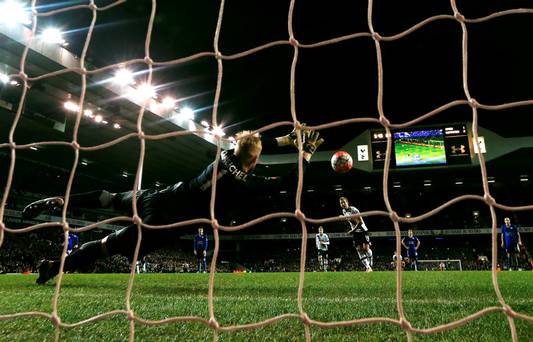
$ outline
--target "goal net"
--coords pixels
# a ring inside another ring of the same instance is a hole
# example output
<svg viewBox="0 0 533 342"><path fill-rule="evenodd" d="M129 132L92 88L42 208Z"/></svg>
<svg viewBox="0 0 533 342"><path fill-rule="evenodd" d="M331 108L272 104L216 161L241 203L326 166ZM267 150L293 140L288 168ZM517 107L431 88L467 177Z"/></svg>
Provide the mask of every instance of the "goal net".
<svg viewBox="0 0 533 342"><path fill-rule="evenodd" d="M312 213L303 213L301 203L303 183L302 142L299 136L299 174L294 213L281 213L300 222L302 228L301 255L297 299L298 313L281 314L268 320L237 326L224 326L217 319L214 287L216 275L215 271L219 249L219 232L240 230L271 219L280 217L280 213L270 214L237 226L221 226L214 215L215 201L210 202L211 217L188 222L210 224L214 233L215 246L210 268L208 292L209 317L177 316L161 321L139 318L132 309L131 302L133 282L136 276L136 259L132 265L126 293L125 308L99 314L87 320L68 324L62 321L58 310L63 273L58 273L51 312L23 312L11 314L0 313L2 320L25 319L32 316L48 318L58 330L101 320L113 315L123 315L129 319L129 339L133 342L138 325L158 325L180 321L188 321L203 324L213 330L214 339L218 340L219 333L241 330L256 330L281 320L298 318L303 326L306 340L311 341L311 328L328 328L380 323L401 327L411 341L413 334L432 334L460 327L468 322L496 312L506 314L514 342L518 339L515 319L533 321L532 317L513 310L500 292L496 271L497 259L497 226L496 209L515 210L532 210L533 206L525 207L511 207L500 204L491 195L483 153L478 154L484 195L465 195L457 197L422 215L411 217L401 217L389 200L389 170L391 162L391 130L411 126L455 106L468 106L472 118L474 143L479 150L478 127L478 109L497 110L533 104L533 99L493 105L479 103L471 94L468 81L469 26L504 16L529 13L533 15L533 9L515 9L492 13L481 18L468 18L457 8L455 0L451 0L448 13L428 17L402 32L388 36L374 30L373 1L368 0L367 30L336 37L311 44L301 44L293 27L293 14L296 1L291 1L287 9L288 39L271 42L230 56L220 49L219 39L226 7L234 5L221 0L212 51L165 61L154 60L150 53L153 29L157 14L157 1L153 0L145 40L144 58L124 61L99 68L88 67L86 56L99 17L104 12L123 4L125 0L105 1L106 5L99 6L97 1L91 0L84 4L69 6L70 2L62 2L54 10L37 8L37 0L31 3L31 30L24 37L24 48L20 55L19 70L6 76L21 83L21 92L14 119L7 136L0 141L0 149L7 150L11 157L0 209L0 244L6 234L24 234L40 229L63 228L65 243L61 259L61 269L63 269L69 232L82 232L98 227L93 225L75 229L68 225L66 209L62 213L61 221L34 225L19 229L10 228L5 219L5 210L13 179L19 151L42 146L61 146L73 148L74 161L64 195L68 205L73 182L76 176L81 151L93 151L107 149L129 138L138 140L141 145L133 190L137 191L140 185L147 140L160 140L192 134L211 135L210 139L217 144L216 161L220 158L225 139L216 133L203 130L192 130L150 135L144 132L143 119L148 102L142 101L138 112L136 131L101 145L83 146L78 142L78 130L84 111L88 89L88 75L99 75L126 65L140 65L147 69L147 84L151 85L153 69L157 67L176 65L202 58L211 58L218 67L211 121L213 128L219 125L218 111L224 76L224 65L227 61L245 57L279 45L291 46L292 64L289 72L291 121L277 122L258 128L257 132L263 133L278 127L301 128L296 102L296 71L299 60L299 51L303 49L315 49L355 39L371 40L377 57L377 101L378 115L326 122L308 128L320 130L351 124L369 123L382 126L386 132L387 146L383 174L383 195L386 211L362 212L361 217L380 216L388 218L394 226L397 254L401 252L400 223L412 223L421 221L458 202L468 200L480 201L490 209L492 224L492 281L499 304L453 322L426 329L413 327L404 312L401 267L397 267L396 286L397 318L378 317L323 323L304 310L303 302L306 279L305 267L309 224L320 224L344 220L338 216L318 219L311 218ZM461 99L448 103L406 123L394 123L383 106L384 70L382 47L388 42L402 39L429 24L441 20L453 21L462 32L462 79L464 92ZM70 141L35 141L24 144L16 144L15 133L33 83L70 72L80 78L81 90L73 108L76 113L76 122ZM29 72L26 65L30 50L34 49L39 20L69 11L89 11L91 20L83 49L77 64L49 73L39 73L38 69ZM438 267L440 261L420 260L420 267ZM145 225L140 221L134 205L134 216L126 218L140 227ZM451 260L445 260L446 269L461 268L461 264ZM163 227L149 227L153 229L167 229L181 226L183 221ZM213 197L217 192L217 179L215 175L212 180ZM125 219L118 217L101 223L111 223ZM135 253L135 260L139 253L140 240Z"/></svg>
<svg viewBox="0 0 533 342"><path fill-rule="evenodd" d="M462 271L462 264L460 259L442 259L440 260L418 260L416 267L418 271Z"/></svg>

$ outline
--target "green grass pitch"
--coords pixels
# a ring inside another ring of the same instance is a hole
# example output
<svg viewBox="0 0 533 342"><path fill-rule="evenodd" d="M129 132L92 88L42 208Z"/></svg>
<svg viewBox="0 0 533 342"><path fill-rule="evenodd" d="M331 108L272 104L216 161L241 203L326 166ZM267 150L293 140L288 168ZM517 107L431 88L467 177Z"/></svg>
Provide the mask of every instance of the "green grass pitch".
<svg viewBox="0 0 533 342"><path fill-rule="evenodd" d="M404 311L414 328L427 328L457 320L487 307L499 305L492 285L490 272L407 272L403 273ZM305 273L304 309L312 319L328 322L373 317L386 317L397 319L395 272L339 272L335 273ZM215 274L215 315L222 326L256 322L286 313L298 313L297 299L298 273L250 273L246 274ZM136 276L132 298L132 307L136 315L144 319L157 320L177 316L197 316L208 319L208 274L142 274ZM27 311L51 312L54 283L38 286L34 284L35 275L0 275L0 341L54 341L54 327L48 319L37 317L6 319L3 315ZM74 323L111 310L124 309L128 274L66 274L62 283L58 313L64 323ZM433 335L413 335L413 341L511 341L511 335L507 317L498 311L453 330ZM407 341L406 334L398 326L391 324L370 324L339 328L324 329L314 326L310 329L312 341ZM213 331L204 324L192 322L180 322L153 327L135 324L135 341L213 341ZM103 320L60 331L60 341L128 341L129 327L126 315L117 315ZM219 333L219 341L305 341L303 324L297 318L289 318L257 330ZM533 272L499 272L498 278L502 294L507 303L516 311L533 317ZM533 341L533 323L515 319L519 341Z"/></svg>
<svg viewBox="0 0 533 342"><path fill-rule="evenodd" d="M432 147L401 143L395 143L395 153L396 163L398 166L417 165L446 164L446 159L445 151L446 150ZM415 157L417 154L419 157L417 160Z"/></svg>

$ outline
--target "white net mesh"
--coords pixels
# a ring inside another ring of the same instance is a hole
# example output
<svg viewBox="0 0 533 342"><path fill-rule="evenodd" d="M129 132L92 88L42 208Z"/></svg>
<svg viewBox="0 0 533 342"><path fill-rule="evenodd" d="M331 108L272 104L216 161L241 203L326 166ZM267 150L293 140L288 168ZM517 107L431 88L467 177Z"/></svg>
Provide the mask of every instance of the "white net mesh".
<svg viewBox="0 0 533 342"><path fill-rule="evenodd" d="M93 0L85 5L78 5L45 12L36 11L36 0L31 2L32 10L32 29L21 56L19 73L10 76L19 79L23 85L17 112L9 133L8 142L0 145L10 150L11 160L6 186L0 208L0 243L6 233L19 234L50 227L62 227L66 242L70 231L79 232L95 229L99 224L126 220L137 224L139 233L135 256L137 260L141 238L141 226L156 229L182 226L195 223L212 225L215 245L210 268L208 298L210 316L208 320L200 317L172 317L159 322L138 318L131 308L132 287L135 275L135 263L132 264L126 297L125 309L106 312L83 321L70 324L63 323L58 314L58 302L62 281L62 273L58 274L51 312L24 312L0 316L3 320L32 316L49 318L56 327L56 340L61 328L78 326L119 314L127 315L130 322L130 341L135 337L135 324L153 325L181 321L201 322L214 330L214 340L218 339L219 332L256 329L287 318L299 318L304 326L306 341L311 339L310 326L332 327L381 322L399 326L406 331L409 341L413 334L431 334L456 328L468 322L494 312L503 312L507 317L514 341L518 340L514 319L522 319L533 323L533 317L514 311L506 302L501 293L496 273L497 257L497 231L496 208L513 211L532 210L533 206L510 207L500 204L491 196L483 154L476 154L479 159L484 195L463 195L449 201L431 211L416 217L400 217L390 204L388 190L391 143L391 129L407 127L423 121L454 106L469 105L471 109L474 141L478 141L478 108L494 111L533 104L533 100L487 105L478 102L470 93L468 83L468 35L467 24L481 23L502 16L528 13L533 15L533 9L514 9L495 13L481 18L469 19L464 17L457 8L455 0L450 1L453 15L445 14L429 17L403 32L390 36L382 36L373 29L373 0L368 1L368 31L351 34L311 44L300 44L293 31L293 12L296 1L291 1L288 16L288 39L269 43L232 55L225 55L219 49L219 40L224 14L225 2L221 0L217 25L213 43L213 51L200 53L171 61L155 61L149 56L153 26L156 15L157 1L153 0L146 36L144 58L121 62L120 66L143 64L148 68L147 83L151 84L153 68L157 66L174 65L201 58L215 58L218 66L218 75L212 114L212 124L217 127L219 99L222 87L224 61L241 58L278 45L289 45L293 47L293 58L290 73L290 94L292 122L277 122L261 128L257 132L264 132L280 126L301 127L296 110L295 73L300 49L316 48L352 39L372 39L375 44L378 66L378 106L379 118L361 117L327 123L309 128L319 130L354 123L372 123L381 125L388 133L387 154L383 175L383 197L388 211L372 211L361 213L362 217L378 215L390 218L394 225L397 251L401 251L399 223L414 223L425 219L460 201L473 200L484 202L490 209L492 221L492 282L500 305L486 308L454 322L426 329L414 329L404 314L401 269L400 260L397 264L396 289L398 318L375 317L348 321L324 322L315 320L304 311L303 301L308 223L321 224L341 220L337 217L321 219L309 219L301 210L303 175L301 144L300 137L299 173L295 213L279 213L268 215L238 226L230 227L219 225L214 215L216 185L217 179L213 176L212 199L210 206L211 217L181 222L165 226L149 226L144 224L138 215L134 199L133 217L117 217L77 229L70 228L66 216L71 188L76 172L80 151L93 151L107 148L129 138L138 138L141 148L134 188L138 189L145 156L145 140L159 140L182 135L201 134L206 132L181 131L158 135L148 135L144 133L142 124L145 107L141 107L138 114L137 131L101 145L91 146L81 146L78 142L78 132L87 90L87 75L95 75L116 68L119 64L88 70L86 66L86 56L99 13L108 10L125 2L121 0L99 8ZM219 250L219 230L232 231L241 230L272 218L281 216L294 218L301 223L302 238L299 283L297 300L300 313L280 315L264 321L238 326L220 326L215 314L214 293L215 267ZM401 39L430 23L439 20L453 20L462 28L462 74L464 99L450 102L415 119L404 123L390 123L383 108L383 69L381 46L383 42ZM63 208L61 222L50 222L19 229L8 228L4 222L4 210L12 183L17 151L39 145L58 145L72 148L75 156L65 194L66 204ZM82 85L76 121L71 142L53 141L42 141L17 146L14 136L29 90L29 82L45 79L66 73L75 73L80 76ZM30 45L35 36L39 18L73 10L87 10L93 14L78 65L42 75L29 76L25 70ZM66 243L61 258L61 270L65 264ZM219 142L215 166L220 158L221 148Z"/></svg>

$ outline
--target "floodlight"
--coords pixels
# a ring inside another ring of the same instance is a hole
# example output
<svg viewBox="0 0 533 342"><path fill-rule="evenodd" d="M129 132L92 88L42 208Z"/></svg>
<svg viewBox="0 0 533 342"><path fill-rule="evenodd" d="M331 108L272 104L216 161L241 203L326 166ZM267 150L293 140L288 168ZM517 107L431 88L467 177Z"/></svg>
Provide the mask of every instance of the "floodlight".
<svg viewBox="0 0 533 342"><path fill-rule="evenodd" d="M222 137L225 136L225 133L221 127L218 126L213 128L212 133L216 136Z"/></svg>
<svg viewBox="0 0 533 342"><path fill-rule="evenodd" d="M64 108L69 111L76 112L79 110L79 106L75 103L71 101L66 101L64 104Z"/></svg>
<svg viewBox="0 0 533 342"><path fill-rule="evenodd" d="M29 15L29 11L22 3L12 0L6 0L0 3L0 25L4 24L8 26L14 26L17 24L27 24L31 23Z"/></svg>
<svg viewBox="0 0 533 342"><path fill-rule="evenodd" d="M129 70L124 68L120 68L120 69L116 71L113 80L113 82L122 86L124 86L129 85L134 83L133 73Z"/></svg>
<svg viewBox="0 0 533 342"><path fill-rule="evenodd" d="M41 40L46 43L51 44L63 44L66 42L63 38L63 34L60 29L52 27L49 27L44 30L41 35Z"/></svg>
<svg viewBox="0 0 533 342"><path fill-rule="evenodd" d="M10 80L8 75L3 73L0 73L0 82L4 83L2 84L7 84L9 81Z"/></svg>
<svg viewBox="0 0 533 342"><path fill-rule="evenodd" d="M155 97L156 94L155 89L152 85L145 83L143 84L142 84L136 89L136 93L141 99L146 100Z"/></svg>
<svg viewBox="0 0 533 342"><path fill-rule="evenodd" d="M162 101L162 106L167 109L173 109L175 106L176 101L174 98L170 97L165 97Z"/></svg>
<svg viewBox="0 0 533 342"><path fill-rule="evenodd" d="M120 129L121 128L120 124L116 123L112 126L116 129Z"/></svg>
<svg viewBox="0 0 533 342"><path fill-rule="evenodd" d="M101 115L97 115L94 117L94 121L98 123L102 122L103 118Z"/></svg>
<svg viewBox="0 0 533 342"><path fill-rule="evenodd" d="M194 120L195 117L194 112L191 108L187 107L185 107L180 110L180 112L181 116L186 119L193 120Z"/></svg>

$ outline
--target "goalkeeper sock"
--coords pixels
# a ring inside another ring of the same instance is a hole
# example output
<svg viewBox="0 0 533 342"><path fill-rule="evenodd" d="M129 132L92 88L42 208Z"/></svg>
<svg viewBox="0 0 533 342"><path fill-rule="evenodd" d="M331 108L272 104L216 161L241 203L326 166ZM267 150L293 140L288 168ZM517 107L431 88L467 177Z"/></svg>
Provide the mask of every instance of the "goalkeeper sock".
<svg viewBox="0 0 533 342"><path fill-rule="evenodd" d="M111 193L105 190L98 190L85 193L76 194L70 195L70 203L72 207L91 208L107 208L111 205L113 197Z"/></svg>

